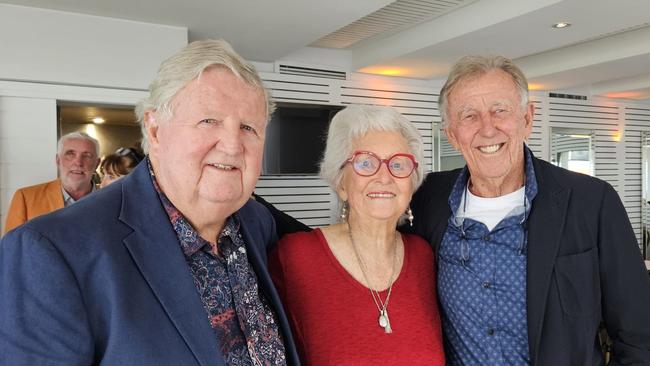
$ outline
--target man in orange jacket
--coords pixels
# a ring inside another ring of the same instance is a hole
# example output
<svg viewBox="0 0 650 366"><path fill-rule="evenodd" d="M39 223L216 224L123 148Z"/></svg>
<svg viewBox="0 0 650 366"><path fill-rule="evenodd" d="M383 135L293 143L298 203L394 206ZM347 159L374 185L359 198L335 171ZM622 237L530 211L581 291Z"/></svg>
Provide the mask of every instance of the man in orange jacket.
<svg viewBox="0 0 650 366"><path fill-rule="evenodd" d="M18 189L14 195L7 214L5 233L33 218L67 206L73 203L92 192L95 188L91 181L93 174L99 163L99 145L97 140L82 132L74 132L63 136L59 139L56 157L56 162L59 175L59 179L28 187Z"/></svg>

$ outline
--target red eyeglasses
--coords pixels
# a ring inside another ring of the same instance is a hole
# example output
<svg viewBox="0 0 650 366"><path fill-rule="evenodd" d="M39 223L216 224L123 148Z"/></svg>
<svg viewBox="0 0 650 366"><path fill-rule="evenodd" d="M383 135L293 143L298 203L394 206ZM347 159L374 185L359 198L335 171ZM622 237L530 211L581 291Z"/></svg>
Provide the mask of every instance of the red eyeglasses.
<svg viewBox="0 0 650 366"><path fill-rule="evenodd" d="M385 163L391 175L397 178L406 178L410 176L414 170L418 167L418 163L412 154L401 153L397 153L386 159L381 159L374 153L366 151L355 151L350 158L346 160L342 167L343 168L346 164L351 163L353 169L356 174L366 177L376 174L379 170L382 163Z"/></svg>

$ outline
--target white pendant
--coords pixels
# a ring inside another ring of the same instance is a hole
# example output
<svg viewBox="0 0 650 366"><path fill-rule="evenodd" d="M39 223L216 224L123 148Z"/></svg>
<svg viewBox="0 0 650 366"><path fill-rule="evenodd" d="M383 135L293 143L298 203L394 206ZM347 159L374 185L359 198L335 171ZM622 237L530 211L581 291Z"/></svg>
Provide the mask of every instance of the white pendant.
<svg viewBox="0 0 650 366"><path fill-rule="evenodd" d="M387 310L382 310L380 313L379 320L379 324L385 331L385 333L392 333L392 329L388 315Z"/></svg>
<svg viewBox="0 0 650 366"><path fill-rule="evenodd" d="M388 320L386 316L385 317L384 312L383 309L380 313L379 318L379 323L380 327L385 328L388 324Z"/></svg>

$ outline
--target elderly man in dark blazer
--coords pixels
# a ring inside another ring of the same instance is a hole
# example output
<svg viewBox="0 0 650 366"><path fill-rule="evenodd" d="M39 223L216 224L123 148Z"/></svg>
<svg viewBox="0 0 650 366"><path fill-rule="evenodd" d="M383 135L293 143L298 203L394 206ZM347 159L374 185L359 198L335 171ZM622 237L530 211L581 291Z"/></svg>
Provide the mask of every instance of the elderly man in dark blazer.
<svg viewBox="0 0 650 366"><path fill-rule="evenodd" d="M150 88L150 95L137 108L148 156L130 176L69 208L35 219L5 235L0 245L0 365L283 365L299 363L285 315L266 268L266 248L275 238L273 218L259 203L249 199L260 172L266 124L272 106L256 72L223 41L194 42L164 62Z"/></svg>
<svg viewBox="0 0 650 366"><path fill-rule="evenodd" d="M440 108L446 133L451 144L461 152L467 163L465 168L449 172L431 173L413 198L414 227L405 229L419 233L433 244L437 252L439 299L441 306L448 361L453 365L597 365L605 363L596 337L602 322L613 342L612 364L650 364L650 282L641 259L636 239L623 206L615 190L604 181L562 169L535 158L524 142L531 132L534 108L528 100L527 82L522 72L509 60L502 57L467 56L453 67L440 96Z"/></svg>

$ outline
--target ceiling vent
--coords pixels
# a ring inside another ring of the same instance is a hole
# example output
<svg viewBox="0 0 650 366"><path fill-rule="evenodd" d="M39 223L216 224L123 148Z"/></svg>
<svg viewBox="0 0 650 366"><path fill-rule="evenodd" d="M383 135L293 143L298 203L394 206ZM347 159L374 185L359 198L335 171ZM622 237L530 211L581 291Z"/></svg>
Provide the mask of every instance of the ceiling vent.
<svg viewBox="0 0 650 366"><path fill-rule="evenodd" d="M340 70L336 70L329 68L314 67L310 67L302 65L291 64L285 63L276 63L276 72L280 74L296 75L303 76L322 78L341 80L347 80L347 72Z"/></svg>
<svg viewBox="0 0 650 366"><path fill-rule="evenodd" d="M334 32L329 34L314 42L309 46L325 48L348 49L358 46L362 42L374 37L387 37L400 31L421 23L441 16L477 1L478 0L396 0L384 7L358 20L353 22Z"/></svg>
<svg viewBox="0 0 650 366"><path fill-rule="evenodd" d="M587 96L581 95L570 94L556 93L549 93L549 97L554 98L570 99L575 100L587 100Z"/></svg>

